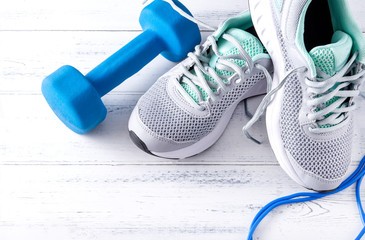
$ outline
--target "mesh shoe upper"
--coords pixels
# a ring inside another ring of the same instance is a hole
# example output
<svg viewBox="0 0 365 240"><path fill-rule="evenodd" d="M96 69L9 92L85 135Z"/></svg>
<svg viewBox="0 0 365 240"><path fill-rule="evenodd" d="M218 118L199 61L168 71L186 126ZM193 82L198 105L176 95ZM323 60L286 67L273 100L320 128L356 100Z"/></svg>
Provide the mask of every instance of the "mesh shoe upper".
<svg viewBox="0 0 365 240"><path fill-rule="evenodd" d="M327 180L338 179L345 175L351 159L352 131L353 128L351 120L344 126L334 134L332 132L319 134L321 136L311 136L304 132L299 120L299 115L303 102L303 90L299 80L294 74L284 87L284 96L281 117L280 121L281 133L285 148L300 167L307 171ZM335 32L333 39L333 43L323 46L319 46L310 51L311 56L317 69L330 77L334 76L338 72L343 68L349 57L352 46L352 40L348 35L342 32ZM335 96L328 101L320 105L327 107L332 104L335 104L340 98ZM331 124L318 125L319 128L329 128L335 125ZM330 113L322 118L330 117ZM319 107L314 111L320 111Z"/></svg>
<svg viewBox="0 0 365 240"><path fill-rule="evenodd" d="M236 101L242 97L244 93L260 81L264 81L265 75L261 72L245 80L244 83L237 86L228 93L221 99L210 107L210 114L205 117L199 117L184 110L173 101L167 91L167 84L168 78L161 78L142 96L137 105L140 119L149 129L157 135L177 142L197 141L211 132L226 110Z"/></svg>
<svg viewBox="0 0 365 240"><path fill-rule="evenodd" d="M303 103L302 102L302 88L298 79L293 75L293 81L287 81L284 87L284 96L280 121L281 135L285 148L300 166L305 170L327 180L339 179L345 175L349 164L351 160L352 130L352 121L341 130L336 133L336 135L323 134L321 139L309 136L303 129L299 121L299 112Z"/></svg>

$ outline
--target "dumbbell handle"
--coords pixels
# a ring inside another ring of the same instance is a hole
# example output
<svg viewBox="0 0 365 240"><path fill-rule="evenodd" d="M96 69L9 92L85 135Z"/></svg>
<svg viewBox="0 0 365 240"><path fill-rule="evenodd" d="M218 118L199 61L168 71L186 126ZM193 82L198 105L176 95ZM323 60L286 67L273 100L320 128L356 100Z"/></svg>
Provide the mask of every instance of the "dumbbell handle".
<svg viewBox="0 0 365 240"><path fill-rule="evenodd" d="M163 51L165 47L163 41L151 30L146 30L122 48L92 70L85 76L95 88L101 97L109 92L125 80L136 73Z"/></svg>

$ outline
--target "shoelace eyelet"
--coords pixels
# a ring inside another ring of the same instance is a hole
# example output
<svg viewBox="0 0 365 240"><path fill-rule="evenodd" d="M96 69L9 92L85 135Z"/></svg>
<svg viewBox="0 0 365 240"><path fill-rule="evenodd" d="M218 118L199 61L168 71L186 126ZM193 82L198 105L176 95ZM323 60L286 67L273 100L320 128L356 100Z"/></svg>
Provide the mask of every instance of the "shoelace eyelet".
<svg viewBox="0 0 365 240"><path fill-rule="evenodd" d="M309 125L308 130L309 132L313 133L313 131L314 131L316 127L310 126Z"/></svg>
<svg viewBox="0 0 365 240"><path fill-rule="evenodd" d="M201 102L198 104L199 106L198 110L201 111L205 111L206 110L206 106L202 105L205 103L203 102Z"/></svg>
<svg viewBox="0 0 365 240"><path fill-rule="evenodd" d="M312 116L316 113L315 109L316 111L316 108L311 108L307 114L306 112L306 117L310 120L316 120L314 116Z"/></svg>
<svg viewBox="0 0 365 240"><path fill-rule="evenodd" d="M307 89L307 93L308 99L312 100L315 99L316 95L316 94L312 92Z"/></svg>

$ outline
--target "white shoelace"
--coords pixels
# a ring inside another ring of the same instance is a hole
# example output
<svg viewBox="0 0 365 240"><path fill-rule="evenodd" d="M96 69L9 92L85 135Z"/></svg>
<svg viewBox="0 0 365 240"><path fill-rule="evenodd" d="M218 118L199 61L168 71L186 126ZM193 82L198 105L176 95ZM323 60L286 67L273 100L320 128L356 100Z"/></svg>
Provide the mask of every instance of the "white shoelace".
<svg viewBox="0 0 365 240"><path fill-rule="evenodd" d="M266 77L271 77L266 68L258 64L254 64L252 59L244 48L243 48L238 40L225 32L221 37L237 48L239 54L223 55L219 53L216 39L212 35L208 37L206 42L202 45L196 47L194 53L189 53L188 56L192 63L191 66L180 66L180 71L184 74L174 82L177 88L184 98L187 101L194 107L199 110L203 110L206 108L201 104L205 102L202 94L198 87L204 90L209 97L205 100L209 103L213 103L219 100L221 93L226 93L230 90L228 86L232 84L233 80L237 85L248 75L251 73L254 67L258 68L263 71ZM186 84L197 93L198 99L198 103L191 97L181 85L182 82ZM209 66L210 58L215 55L218 57L216 64L215 69ZM218 76L216 70L232 72L232 76ZM232 59L245 61L245 65L241 67L229 60L234 60ZM214 80L214 84L212 81L207 81L205 75ZM194 70L195 74L190 73L192 68ZM216 89L215 92L211 89Z"/></svg>
<svg viewBox="0 0 365 240"><path fill-rule="evenodd" d="M310 100L306 102L312 110L308 115L308 118L316 122L316 127L310 128L310 131L316 133L324 133L335 130L342 127L345 122L344 121L348 116L349 112L355 109L354 97L359 95L360 91L358 89L365 75L365 69L360 66L355 61L359 53L355 53L347 64L343 68L342 70L332 77L329 76L317 69L319 77L312 79L305 78L305 82L308 87L308 93L310 96ZM248 133L248 130L263 114L270 103L273 95L282 88L292 74L308 70L304 67L295 69L288 74L275 89L270 89L258 108L253 117L242 129L246 136L257 143L261 143ZM334 96L339 98L333 103L327 106L323 103L330 101ZM267 77L268 87L271 85L272 79ZM319 128L323 125L328 125L331 127L323 128ZM352 73L355 75L347 76L348 73ZM321 109L317 111L316 109Z"/></svg>
<svg viewBox="0 0 365 240"><path fill-rule="evenodd" d="M255 142L259 144L261 144L261 142L251 136L247 129L251 128L254 125L265 112L268 106L271 102L272 98L284 85L293 74L307 71L308 70L304 67L300 68L298 68L291 71L280 83L276 88L272 89L272 81L273 81L271 76L266 77L267 83L267 93L266 95L261 102L255 113L248 123L244 126L243 126L242 130L246 137Z"/></svg>
<svg viewBox="0 0 365 240"><path fill-rule="evenodd" d="M349 112L354 110L356 107L353 98L359 95L360 92L358 87L351 87L354 86L359 86L365 73L363 69L360 73L356 66L359 64L354 63L358 55L357 52L344 67L342 70L332 77L329 76L317 69L318 77L312 80L308 79L305 80L310 96L310 100L306 102L312 110L308 115L308 118L316 121L317 126L309 130L315 133L323 133L335 130L343 126L343 122L347 117ZM339 98L335 102L327 106L323 104L334 98L335 97ZM329 125L329 128L320 128L324 125ZM354 74L350 76L345 76L350 73ZM359 73L355 73L356 70Z"/></svg>

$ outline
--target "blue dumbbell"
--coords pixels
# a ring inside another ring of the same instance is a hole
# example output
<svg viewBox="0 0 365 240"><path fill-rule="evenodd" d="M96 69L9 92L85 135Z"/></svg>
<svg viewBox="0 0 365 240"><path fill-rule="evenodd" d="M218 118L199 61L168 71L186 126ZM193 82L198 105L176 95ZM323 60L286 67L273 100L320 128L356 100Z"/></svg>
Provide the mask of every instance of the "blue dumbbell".
<svg viewBox="0 0 365 240"><path fill-rule="evenodd" d="M42 92L49 105L62 122L68 127L75 132L81 134L87 133L94 128L105 119L107 112L106 108L100 98L109 92L128 78L137 72L156 57L160 53L169 60L177 62L183 60L186 56L201 40L200 32L198 26L175 11L170 4L162 0L155 0L144 8L141 13L139 21L144 32L95 68L85 76L72 66L64 66L45 78L42 84ZM173 2L186 13L191 14L179 1L175 0Z"/></svg>

